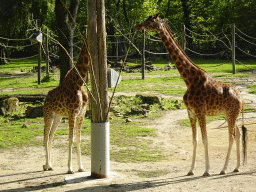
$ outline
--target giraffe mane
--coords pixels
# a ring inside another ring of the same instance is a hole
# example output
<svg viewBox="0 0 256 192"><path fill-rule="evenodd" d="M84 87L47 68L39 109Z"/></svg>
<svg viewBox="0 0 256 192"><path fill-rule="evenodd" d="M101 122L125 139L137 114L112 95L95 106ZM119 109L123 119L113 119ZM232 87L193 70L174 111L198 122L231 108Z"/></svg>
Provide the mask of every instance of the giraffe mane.
<svg viewBox="0 0 256 192"><path fill-rule="evenodd" d="M198 69L208 74L208 72L201 68L192 61L181 47L174 37L173 36L168 27L165 23L162 23L163 26L161 27L164 27L170 36L177 46L180 51L182 52L186 59L190 61L192 65L196 67Z"/></svg>

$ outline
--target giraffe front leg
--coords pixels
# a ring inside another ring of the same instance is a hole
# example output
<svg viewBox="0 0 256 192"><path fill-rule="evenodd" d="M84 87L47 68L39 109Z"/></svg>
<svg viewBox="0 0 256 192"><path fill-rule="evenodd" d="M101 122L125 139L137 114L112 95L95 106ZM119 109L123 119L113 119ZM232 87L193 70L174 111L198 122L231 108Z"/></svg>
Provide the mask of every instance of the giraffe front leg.
<svg viewBox="0 0 256 192"><path fill-rule="evenodd" d="M79 168L78 171L80 172L84 172L84 169L82 164L81 155L81 150L80 146L81 142L81 134L82 124L84 117L85 114L84 114L78 118L77 119L76 131L77 136L76 140L77 144L77 159Z"/></svg>
<svg viewBox="0 0 256 192"><path fill-rule="evenodd" d="M195 113L193 113L189 111L188 112L188 113L192 129L192 135L193 151L192 162L190 170L187 175L190 176L190 175L194 175L195 162L196 158L197 141L198 139L197 135L196 122L196 118L194 114Z"/></svg>
<svg viewBox="0 0 256 192"><path fill-rule="evenodd" d="M75 173L74 172L72 168L72 149L74 141L74 132L75 122L75 118L74 116L70 116L69 119L69 147L68 162L68 172L66 173L71 174Z"/></svg>
<svg viewBox="0 0 256 192"><path fill-rule="evenodd" d="M44 170L53 170L51 163L51 147L54 134L62 118L62 117L56 114L55 114L53 118L54 119L49 120L49 122L47 123L45 123L45 140L46 158L46 163L43 167ZM50 129L49 127L50 125Z"/></svg>
<svg viewBox="0 0 256 192"><path fill-rule="evenodd" d="M49 135L52 125L53 117L51 118L47 116L48 117L44 117L45 124L44 131L44 141L46 156L46 163L47 164L43 165L43 169L44 171L51 170L52 170L52 166L50 162L50 151L49 146L50 148L49 143Z"/></svg>
<svg viewBox="0 0 256 192"><path fill-rule="evenodd" d="M209 170L210 170L209 156L208 151L208 142L206 126L206 119L205 115L200 115L198 118L201 131L202 139L204 147L205 157L205 171L203 175L204 176L210 176Z"/></svg>

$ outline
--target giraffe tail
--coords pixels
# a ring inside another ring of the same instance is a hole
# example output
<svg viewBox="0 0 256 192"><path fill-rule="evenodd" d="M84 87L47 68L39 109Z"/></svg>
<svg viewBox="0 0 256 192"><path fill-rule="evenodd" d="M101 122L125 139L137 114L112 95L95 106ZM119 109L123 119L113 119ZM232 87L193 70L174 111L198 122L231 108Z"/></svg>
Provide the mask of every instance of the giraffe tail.
<svg viewBox="0 0 256 192"><path fill-rule="evenodd" d="M243 164L246 164L247 160L247 146L248 140L247 142L248 138L247 133L247 129L244 125L244 101L242 104L242 138L243 154Z"/></svg>

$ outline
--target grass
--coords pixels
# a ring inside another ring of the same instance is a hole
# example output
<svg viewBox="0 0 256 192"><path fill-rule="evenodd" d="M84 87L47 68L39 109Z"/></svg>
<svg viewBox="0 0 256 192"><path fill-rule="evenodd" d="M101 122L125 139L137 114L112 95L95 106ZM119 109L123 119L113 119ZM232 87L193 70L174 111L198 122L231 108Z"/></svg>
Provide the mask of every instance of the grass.
<svg viewBox="0 0 256 192"><path fill-rule="evenodd" d="M139 177L148 178L159 177L165 175L166 175L170 172L166 170L155 170L153 171L140 171L138 174Z"/></svg>
<svg viewBox="0 0 256 192"><path fill-rule="evenodd" d="M109 115L113 117L110 124L111 159L120 162L141 162L158 161L169 158L163 154L162 149L154 147L153 141L157 134L155 129L147 128L153 120L162 116L163 107L167 110L176 110L177 103L182 108L186 108L182 100L167 98L162 99L162 103L150 105L149 113L147 117L143 115L135 115L131 116L130 112L132 107L139 108L142 103L140 97L128 96L118 96L114 98L113 105L119 106ZM56 74L51 74L47 77L45 73L42 73L42 83L38 86L37 79L37 73L28 72L35 66L37 66L37 60L16 60L12 64L0 66L0 89L14 88L15 91L1 92L0 95L7 94L30 94L41 93L45 94L54 87L58 86L59 82L56 78ZM43 118L25 118L24 113L26 108L31 103L20 103L18 111L13 114L20 118L16 119L12 116L0 117L0 149L7 149L14 146L39 145L43 145L42 137L44 130ZM161 70L146 73L146 80L130 78L136 76L140 77L141 73L122 73L123 79L117 88L116 92L133 93L135 92L140 93L146 92L152 94L161 95L183 96L186 90L185 84L176 69L168 71ZM225 64L218 67L208 67L225 61L196 60L192 60L197 64L206 70L211 73L220 73L213 76L218 77L247 77L251 76L242 65L237 65L237 72L244 72L232 75L232 67L231 63ZM83 154L90 155L90 120L85 118L83 123L82 134L83 138L82 151ZM68 124L66 119L66 122L62 122L56 132L55 137L68 135ZM145 171L138 174L142 177L156 177L169 172L161 171L149 172ZM130 116L132 122L126 123L124 118L115 116L115 112ZM167 61L159 59L152 63L158 67L164 67L167 63ZM220 119L224 116L208 117L207 122ZM253 68L256 68L256 62L247 62L246 64ZM250 93L256 93L256 86L250 86ZM189 120L184 120L181 126L190 126ZM254 111L250 106L246 106L246 111ZM21 68L25 73L20 74ZM147 78L151 76L155 78ZM113 88L108 90L113 91Z"/></svg>

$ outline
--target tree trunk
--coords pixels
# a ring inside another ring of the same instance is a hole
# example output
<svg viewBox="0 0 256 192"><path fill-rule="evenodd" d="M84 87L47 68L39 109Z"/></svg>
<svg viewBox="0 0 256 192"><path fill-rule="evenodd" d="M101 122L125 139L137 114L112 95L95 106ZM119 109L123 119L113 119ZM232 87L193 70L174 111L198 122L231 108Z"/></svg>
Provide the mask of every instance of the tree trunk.
<svg viewBox="0 0 256 192"><path fill-rule="evenodd" d="M106 30L108 35L111 35L107 38L109 38L111 42L116 42L116 39L114 35L115 34L114 27L114 22L112 20L111 10L112 6L111 5L111 1L107 1L108 3L107 2L107 7L106 11L108 11L107 16L107 17L109 21L108 23L107 21L107 25ZM116 43L111 43L111 50L110 55L113 56L115 55L116 51Z"/></svg>
<svg viewBox="0 0 256 192"><path fill-rule="evenodd" d="M168 0L168 4L166 13L165 18L168 18L169 13L170 9L170 1L172 0Z"/></svg>
<svg viewBox="0 0 256 192"><path fill-rule="evenodd" d="M68 51L69 57L66 52L66 51L61 48L59 49L60 57L60 73L61 71L60 78L60 82L62 82L66 75L69 70L73 67L72 63L73 57L73 37L75 28L75 24L74 25L73 21L75 22L79 5L79 0L65 0L59 1L61 0L56 0L55 3L55 12L57 24L57 26L59 30L59 41L63 47ZM70 12L73 18L73 19L69 15L68 11Z"/></svg>
<svg viewBox="0 0 256 192"><path fill-rule="evenodd" d="M190 11L187 3L189 2L186 0L180 0L182 1L182 5L184 14L183 17L184 15L184 23L187 29L188 28L190 30L191 30L190 14ZM193 39L192 39L188 37L186 37L187 45L188 48L192 48L192 45ZM186 32L190 37L191 35L190 31L189 31Z"/></svg>

